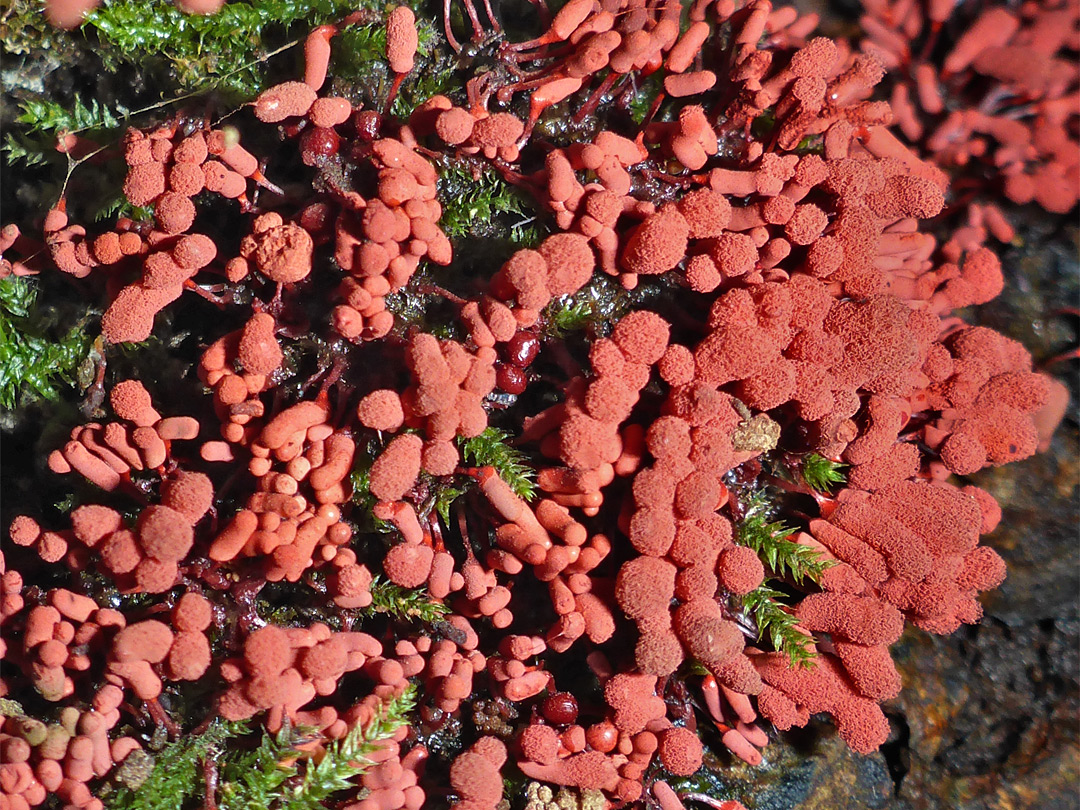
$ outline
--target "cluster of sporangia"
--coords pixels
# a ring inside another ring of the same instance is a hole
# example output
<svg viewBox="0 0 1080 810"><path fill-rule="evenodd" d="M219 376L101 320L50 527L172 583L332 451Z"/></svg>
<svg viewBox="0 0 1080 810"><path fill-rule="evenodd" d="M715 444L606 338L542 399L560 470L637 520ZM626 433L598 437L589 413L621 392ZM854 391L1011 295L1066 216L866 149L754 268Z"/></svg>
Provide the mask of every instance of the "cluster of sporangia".
<svg viewBox="0 0 1080 810"><path fill-rule="evenodd" d="M3 573L4 695L30 681L43 698L65 706L52 724L12 716L0 721L2 807L32 807L54 792L70 807L101 808L90 788L141 747L135 735L109 737L124 704L141 701L157 723L174 724L156 699L173 681L218 678L220 716L313 726L327 742L370 722L412 680L422 688L421 720L429 729L454 716L476 691L524 706L505 740L483 735L449 767L450 788L461 810L493 809L504 796L500 771L508 760L531 780L579 789L593 807L638 801L646 788L668 810L682 803L658 774L692 775L703 763L695 717L664 701L673 673L692 660L712 674L685 677L733 754L755 765L768 738L759 717L784 730L825 711L855 751L873 752L890 733L879 704L901 688L889 651L907 622L937 634L980 619L977 594L1002 582L1003 561L979 539L1001 516L988 493L946 479L1031 456L1064 410L1064 387L1037 373L1021 345L951 314L999 294L1004 276L977 220L942 253L918 223L943 211L947 176L902 144L888 127L894 115L913 140L924 126L904 96L910 74L926 115L942 113L940 97L971 70L998 83L995 99L1024 100L1024 124L1003 108L949 114L928 143L943 167L978 157L1000 168L1010 197L1065 211L1076 200L1075 77L1017 67L1077 46L1077 4L987 9L945 60L942 72L907 50L924 23L920 5L871 3L864 50L809 36L816 21L761 1L682 4L570 0L540 39L502 51L521 81L498 90L499 100L532 90L528 121L493 109L490 81L470 81L465 108L437 95L400 123L322 91L334 28L321 27L308 39L306 80L274 86L253 103L255 116L294 140L321 182L306 204L284 201L231 129L129 131L123 142L128 200L153 209L153 222L123 220L93 236L55 207L44 223L44 253L62 273L105 282L109 302L101 330L109 343L146 340L164 306L210 279L256 293L245 325L208 343L198 366L219 424L160 413L139 381L118 381L108 398L115 420L76 427L48 466L132 496L134 523L107 506L82 505L53 530L24 515L10 526L11 540L72 571L97 570L123 593L159 595L133 619L70 589L53 588L24 603L19 572ZM815 666L799 667L745 635L737 603L769 574L754 551L736 543L727 477L776 447L782 430L803 436L801 448L848 465L848 484L793 538L834 563L791 611L806 634L817 634ZM396 328L385 299L408 285L420 262L449 265L455 252L441 228L434 153L485 160L533 191L555 226L537 248L516 251L492 276L486 294L458 303L464 341ZM523 393L540 346L546 306L587 286L601 272L629 289L662 276L699 300L705 320L673 325L649 309L632 310L589 347L589 367L565 381L562 401L525 419L517 443L545 460L536 470L541 497L529 504L490 468L463 468L459 442L484 432L493 395ZM369 605L374 572L449 605L451 633L388 637L315 625L222 627L231 582L319 581L343 617ZM350 393L329 376L316 394L283 401L282 312L311 293L312 277L340 279L317 329L404 360L404 384ZM523 176L514 169L544 108L579 93L583 108L660 69L666 96L679 100L671 119L542 151L542 170ZM352 810L422 807L426 748L403 726L363 778ZM492 509L462 521L472 544L448 549L436 516L420 509L432 480L470 475ZM353 542L351 472L371 440L382 445L367 474L376 517L392 526L397 540L380 560L379 544ZM235 200L252 218L236 255L222 255L197 213L212 194ZM582 645L604 701L585 706L554 682L559 655ZM411 11L398 7L387 16L388 58L397 86L412 69L417 39ZM35 242L6 228L7 272L31 272ZM547 585L553 615L515 603L514 586L530 576ZM896 67L893 104L869 100L887 65ZM953 4L930 3L929 36L934 39ZM348 672L354 686L367 683L364 699L342 698L337 685ZM230 639L232 657L215 658L207 633ZM530 809L550 808L551 790L532 786ZM214 492L228 479L232 507L223 510ZM617 478L628 482L621 502L605 496ZM994 207L984 207L982 223L1000 236ZM768 110L773 126L762 136L750 128Z"/></svg>

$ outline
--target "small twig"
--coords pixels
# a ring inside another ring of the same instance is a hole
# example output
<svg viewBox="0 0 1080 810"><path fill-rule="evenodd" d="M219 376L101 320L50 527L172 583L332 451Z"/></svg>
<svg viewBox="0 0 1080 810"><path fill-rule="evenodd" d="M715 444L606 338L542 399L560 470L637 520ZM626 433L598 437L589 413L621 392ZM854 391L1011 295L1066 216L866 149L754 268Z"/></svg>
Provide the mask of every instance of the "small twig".
<svg viewBox="0 0 1080 810"><path fill-rule="evenodd" d="M427 282L425 283L418 283L415 287L415 292L422 294L429 294L438 296L458 306L462 306L468 302L459 296L434 283Z"/></svg>
<svg viewBox="0 0 1080 810"><path fill-rule="evenodd" d="M180 728L165 711L156 698L152 698L144 701L144 704L156 724L165 728L171 739L178 739L180 735Z"/></svg>
<svg viewBox="0 0 1080 810"><path fill-rule="evenodd" d="M202 769L205 787L204 796L203 810L217 810L216 799L216 792L218 784L218 773L214 756L203 756L202 765Z"/></svg>
<svg viewBox="0 0 1080 810"><path fill-rule="evenodd" d="M67 171L60 192L59 199L62 200L66 197L66 189L73 172L77 167L91 158L105 150L107 147L103 146L78 159L74 159L70 153L65 152L65 156L67 160Z"/></svg>

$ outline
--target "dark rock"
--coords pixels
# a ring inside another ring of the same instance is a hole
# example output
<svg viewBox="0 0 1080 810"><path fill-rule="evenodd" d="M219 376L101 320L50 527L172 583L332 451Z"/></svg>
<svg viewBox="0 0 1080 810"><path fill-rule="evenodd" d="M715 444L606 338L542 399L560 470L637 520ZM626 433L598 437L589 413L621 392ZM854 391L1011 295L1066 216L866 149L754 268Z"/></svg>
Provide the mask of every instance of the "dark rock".
<svg viewBox="0 0 1080 810"><path fill-rule="evenodd" d="M905 685L900 697L885 706L894 734L879 753L866 758L850 752L827 723L813 722L808 729L780 735L764 752L766 763L759 768L727 767L712 796L740 799L750 810L881 808L887 810L1050 810L1079 807L1080 766L1080 545L1077 541L1080 464L1077 360L1066 360L1044 368L1070 385L1071 407L1048 452L1018 464L983 471L970 480L995 495L1004 510L1001 525L985 541L1003 555L1009 575L1002 587L984 596L984 621L943 638L910 628L892 651ZM1077 265L1077 231L1032 208L1012 214L1022 221L1023 243L1002 253L1007 285L1001 298L967 314L969 322L986 325L1022 342L1032 353L1036 367L1078 346L1077 313L1066 308L1080 301L1080 269Z"/></svg>

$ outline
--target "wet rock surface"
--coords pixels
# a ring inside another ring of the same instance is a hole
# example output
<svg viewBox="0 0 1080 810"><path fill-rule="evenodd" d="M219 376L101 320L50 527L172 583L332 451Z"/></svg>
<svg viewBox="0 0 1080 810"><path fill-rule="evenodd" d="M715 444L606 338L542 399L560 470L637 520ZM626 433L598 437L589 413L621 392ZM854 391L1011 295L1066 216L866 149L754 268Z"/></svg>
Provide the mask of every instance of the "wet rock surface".
<svg viewBox="0 0 1080 810"><path fill-rule="evenodd" d="M894 650L906 683L892 724L901 737L887 752L898 788L891 808L1076 808L1080 760L1077 719L1080 711L1080 628L1077 599L1080 592L1077 500L1080 460L1078 455L1076 359L1044 367L1071 387L1070 410L1049 451L1018 465L987 470L972 479L1000 500L1004 519L989 541L1009 565L1007 581L984 600L985 617L981 625L966 628L946 639L910 632ZM1063 311L1077 302L1078 285L1076 229L1053 233L1045 220L1034 220L1025 226L1025 243L1004 253L1003 267L1011 270L1003 296L977 313L979 321L1029 345L1037 366L1076 346L1076 314Z"/></svg>
<svg viewBox="0 0 1080 810"><path fill-rule="evenodd" d="M1047 362L1077 346L1076 304L1080 298L1080 270L1077 266L1077 229L1058 227L1031 212L1018 212L1017 218L1026 216L1023 241L1003 252L1007 285L1002 297L970 314L969 321L992 327L1030 347L1036 365L1063 380L1071 390L1070 409L1049 450L1024 462L981 472L970 480L998 498L1004 518L988 542L1004 557L1010 571L1004 585L983 598L984 620L944 638L910 628L891 650L905 685L899 698L884 705L893 730L889 742L873 756L856 755L837 737L831 724L815 721L807 728L779 735L764 752L765 763L756 769L728 759L707 761L712 777L696 786L711 797L739 799L751 810L1061 810L1080 806L1077 791L1080 774L1080 546L1078 541L1080 474L1077 360Z"/></svg>
<svg viewBox="0 0 1080 810"><path fill-rule="evenodd" d="M892 651L905 685L900 697L885 706L894 734L880 753L864 758L849 751L826 725L815 725L797 735L788 733L765 750L769 773L727 783L731 793L753 809L879 808L891 810L1000 810L1076 808L1080 763L1080 573L1077 496L1080 483L1080 437L1077 420L1077 361L1073 358L1044 367L1071 387L1070 410L1049 451L1019 464L983 471L971 480L997 497L1003 509L1002 523L988 541L1008 563L1008 579L984 600L984 622L943 638L910 629ZM1003 253L1007 282L1003 296L976 312L973 320L1026 343L1039 367L1077 345L1076 305L1080 289L1076 228L1057 230L1047 220L1022 211L1030 220L1023 229L1024 241Z"/></svg>

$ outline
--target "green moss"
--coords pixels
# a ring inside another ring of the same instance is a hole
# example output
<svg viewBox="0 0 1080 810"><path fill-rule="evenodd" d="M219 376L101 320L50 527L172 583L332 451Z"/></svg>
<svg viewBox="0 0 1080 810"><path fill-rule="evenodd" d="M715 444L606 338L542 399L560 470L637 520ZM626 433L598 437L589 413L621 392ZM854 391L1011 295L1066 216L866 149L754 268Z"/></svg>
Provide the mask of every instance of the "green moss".
<svg viewBox="0 0 1080 810"><path fill-rule="evenodd" d="M550 334L557 337L563 337L568 333L583 330L596 321L597 317L594 302L585 297L568 296L552 305L547 313L547 323L549 327Z"/></svg>
<svg viewBox="0 0 1080 810"><path fill-rule="evenodd" d="M418 621L430 624L439 621L449 613L449 609L444 603L433 600L423 588L407 589L377 577L371 585L372 603L364 612L386 614L403 621Z"/></svg>
<svg viewBox="0 0 1080 810"><path fill-rule="evenodd" d="M291 33L305 34L312 27L339 19L358 9L358 3L345 0L250 0L227 3L217 14L203 16L186 14L166 0L106 0L105 4L88 14L82 28L84 33L96 35L102 46L100 54L109 69L118 69L126 63L138 64L147 59L163 60L168 66L181 89L194 92L215 88L224 89L249 98L261 90L268 78L263 62L275 45ZM301 22L302 31L291 32L292 25Z"/></svg>
<svg viewBox="0 0 1080 810"><path fill-rule="evenodd" d="M767 639L776 651L783 653L787 656L792 667L812 667L817 654L814 645L814 640L796 629L797 621L794 617L779 600L785 597L784 593L763 585L742 597L742 607L757 629L757 640Z"/></svg>
<svg viewBox="0 0 1080 810"><path fill-rule="evenodd" d="M770 107L764 111L754 119L751 125L751 133L754 138L760 140L766 139L773 131L776 125L776 121L775 110Z"/></svg>
<svg viewBox="0 0 1080 810"><path fill-rule="evenodd" d="M488 427L478 436L464 440L460 445L464 458L477 466L492 466L500 476L518 496L528 500L535 498L536 492L535 476L537 471L522 452L509 445L510 435L493 427Z"/></svg>
<svg viewBox="0 0 1080 810"><path fill-rule="evenodd" d="M336 793L355 790L358 786L356 779L374 764L368 757L400 728L409 722L409 715L416 706L416 689L411 685L403 694L384 704L379 714L365 728L357 724L343 739L330 744L318 763L303 756L296 746L305 741L304 730L286 726L276 735L264 734L258 746L247 751L232 750L220 766L217 805L222 810L265 810L274 806L291 810L317 810Z"/></svg>
<svg viewBox="0 0 1080 810"><path fill-rule="evenodd" d="M43 98L30 98L20 102L21 112L15 120L19 130L6 132L2 149L8 160L22 162L28 165L37 165L51 162L59 165L66 164L67 158L55 150L57 136L62 133L80 132L103 141L109 140L120 127L122 118L129 113L122 105L111 110L93 98L88 105L78 96L71 107Z"/></svg>
<svg viewBox="0 0 1080 810"><path fill-rule="evenodd" d="M68 32L50 25L42 12L42 3L35 0L8 0L4 4L4 11L0 18L0 42L6 57L30 55L44 51L55 55L61 59L69 58L76 48L73 36Z"/></svg>
<svg viewBox="0 0 1080 810"><path fill-rule="evenodd" d="M230 748L219 768L218 776L219 782L217 805L222 810L253 810L270 807L272 802L278 799L286 779L295 774L295 767L285 765L293 751L292 741L300 736L301 730L286 725L275 735L264 734L256 747L247 749Z"/></svg>
<svg viewBox="0 0 1080 810"><path fill-rule="evenodd" d="M383 20L347 27L332 42L332 72L336 89L355 96L368 107L383 109L393 78L386 62L386 30ZM431 21L424 15L418 15L416 22L418 45L414 68L403 81L391 108L391 114L403 120L421 103L437 93L458 96L463 83L456 74L457 61L439 50L440 37Z"/></svg>
<svg viewBox="0 0 1080 810"><path fill-rule="evenodd" d="M490 165L447 159L440 164L439 197L444 209L438 224L450 239L503 237L512 239L518 248L530 247L540 241L540 232L535 227L535 214L530 200L523 192L506 181Z"/></svg>
<svg viewBox="0 0 1080 810"><path fill-rule="evenodd" d="M663 84L659 74L655 73L640 82L629 104L630 114L635 123L641 124L652 107L656 99L663 90ZM658 116L658 120L663 120L663 116Z"/></svg>
<svg viewBox="0 0 1080 810"><path fill-rule="evenodd" d="M575 294L554 299L544 311L545 330L550 337L562 339L569 333L586 329L603 330L605 324L612 324L636 307L641 306L663 294L661 285L643 284L629 293L612 277L604 273L595 273L590 281Z"/></svg>
<svg viewBox="0 0 1080 810"><path fill-rule="evenodd" d="M842 470L846 465L840 462L835 462L815 453L810 453L803 459L801 472L806 484L816 491L827 494L831 492L833 486L845 484L846 477Z"/></svg>
<svg viewBox="0 0 1080 810"><path fill-rule="evenodd" d="M229 722L219 719L212 722L206 732L200 735L187 734L169 745L156 754L154 767L144 782L136 789L121 787L110 799L107 806L112 810L176 810L197 805L204 795L204 782L199 773L203 758L215 755L226 742L249 734L246 724Z"/></svg>
<svg viewBox="0 0 1080 810"><path fill-rule="evenodd" d="M745 515L736 530L736 542L754 550L768 569L779 577L788 577L800 584L805 578L817 583L826 569L832 565L831 561L822 560L815 548L797 543L788 538L796 531L780 522L771 521L764 494L760 491L749 498Z"/></svg>
<svg viewBox="0 0 1080 810"><path fill-rule="evenodd" d="M121 107L114 111L104 106L96 99L91 99L89 106L80 98L76 97L74 105L70 107L45 99L29 99L20 103L23 112L16 118L16 122L25 126L29 132L70 132L94 129L113 129L120 126L120 118L129 112Z"/></svg>
<svg viewBox="0 0 1080 810"><path fill-rule="evenodd" d="M444 525L449 525L450 519L450 508L454 501L468 490L465 488L446 485L439 487L433 499L432 508Z"/></svg>
<svg viewBox="0 0 1080 810"><path fill-rule="evenodd" d="M87 359L93 339L85 333L85 323L79 322L58 336L55 327L37 305L37 289L34 282L14 276L0 280L0 407L12 409L23 399L36 397L54 401L59 399L62 388L75 385L79 367Z"/></svg>

